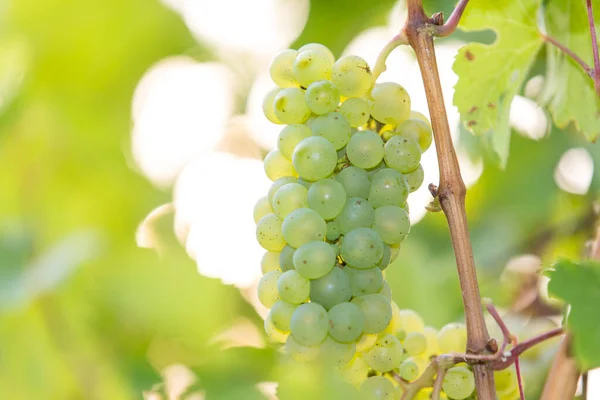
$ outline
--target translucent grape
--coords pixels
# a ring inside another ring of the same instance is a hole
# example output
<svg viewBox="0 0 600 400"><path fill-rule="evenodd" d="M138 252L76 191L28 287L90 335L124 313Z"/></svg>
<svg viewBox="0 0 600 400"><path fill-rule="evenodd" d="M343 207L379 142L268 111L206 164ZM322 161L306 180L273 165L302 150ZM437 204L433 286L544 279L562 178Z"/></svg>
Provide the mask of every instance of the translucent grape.
<svg viewBox="0 0 600 400"><path fill-rule="evenodd" d="M450 397L457 400L465 399L471 395L475 389L475 382L473 373L469 368L461 366L456 366L447 370L446 374L444 377L442 387L445 393Z"/></svg>
<svg viewBox="0 0 600 400"><path fill-rule="evenodd" d="M291 327L291 318L298 306L294 305L282 300L278 300L272 307L268 315L270 317L274 327L283 332L289 332Z"/></svg>
<svg viewBox="0 0 600 400"><path fill-rule="evenodd" d="M382 258L378 264L377 265L378 268L382 271L383 271L390 265L391 259L391 249L389 245L385 244L384 245L383 250L383 254Z"/></svg>
<svg viewBox="0 0 600 400"><path fill-rule="evenodd" d="M438 332L434 327L426 326L423 331L427 343L426 356L436 355L440 354L438 345L437 336Z"/></svg>
<svg viewBox="0 0 600 400"><path fill-rule="evenodd" d="M418 143L413 139L402 136L394 136L385 144L384 153L384 158L387 165L403 173L407 173L413 171L418 168L421 158L421 150Z"/></svg>
<svg viewBox="0 0 600 400"><path fill-rule="evenodd" d="M341 94L346 97L360 97L366 94L373 84L373 77L368 63L360 57L349 55L341 58L335 62L331 76L333 81L339 89Z"/></svg>
<svg viewBox="0 0 600 400"><path fill-rule="evenodd" d="M254 220L256 224L264 216L268 214L274 213L267 196L263 196L256 202L254 207L253 214Z"/></svg>
<svg viewBox="0 0 600 400"><path fill-rule="evenodd" d="M285 124L301 124L307 120L310 116L311 112L306 103L305 98L305 92L300 88L292 87L283 89L275 96L274 103L274 113L281 122Z"/></svg>
<svg viewBox="0 0 600 400"><path fill-rule="evenodd" d="M271 271L262 276L258 284L257 289L258 297L260 301L265 307L270 308L278 301L280 300L279 294L277 288L277 282L282 274L280 271Z"/></svg>
<svg viewBox="0 0 600 400"><path fill-rule="evenodd" d="M370 203L376 208L387 205L400 206L405 203L408 197L409 191L408 183L402 174L396 170L391 168L386 168L377 172L372 176L370 189L368 197Z"/></svg>
<svg viewBox="0 0 600 400"><path fill-rule="evenodd" d="M423 168L421 164L414 170L408 173L404 174L404 176L409 186L410 193L416 191L422 184L424 180L424 172Z"/></svg>
<svg viewBox="0 0 600 400"><path fill-rule="evenodd" d="M410 118L413 119L418 119L428 124L431 129L431 124L429 120L424 114L414 110L411 110L410 114Z"/></svg>
<svg viewBox="0 0 600 400"><path fill-rule="evenodd" d="M396 390L393 384L386 378L382 376L372 376L365 380L362 384L360 388L360 392L362 400L394 400L397 398L395 396Z"/></svg>
<svg viewBox="0 0 600 400"><path fill-rule="evenodd" d="M333 340L331 336L327 336L321 344L319 348L319 360L327 365L336 366L341 366L349 362L354 356L356 347L355 343L343 343Z"/></svg>
<svg viewBox="0 0 600 400"><path fill-rule="evenodd" d="M409 309L402 309L399 313L400 325L400 329L402 329L406 332L423 332L425 326L424 322L422 318L418 313L413 310Z"/></svg>
<svg viewBox="0 0 600 400"><path fill-rule="evenodd" d="M280 254L279 261L281 270L283 272L294 269L293 260L293 256L296 250L292 247L288 245L286 245L279 254Z"/></svg>
<svg viewBox="0 0 600 400"><path fill-rule="evenodd" d="M322 44L318 43L310 43L304 45L298 49L299 54L300 53L304 51L313 50L315 50L320 51L325 53L331 61L331 63L335 63L335 57L334 55L329 48Z"/></svg>
<svg viewBox="0 0 600 400"><path fill-rule="evenodd" d="M319 115L326 114L335 110L340 102L340 94L338 88L330 81L323 80L319 81L315 81L308 86L305 94L305 98L308 108L314 113Z"/></svg>
<svg viewBox="0 0 600 400"><path fill-rule="evenodd" d="M275 55L270 64L269 71L271 78L275 84L282 88L294 87L299 86L294 77L292 70L293 64L298 54L298 51L292 49L288 49L282 51Z"/></svg>
<svg viewBox="0 0 600 400"><path fill-rule="evenodd" d="M330 220L336 217L342 210L346 202L346 192L341 183L333 179L322 179L313 184L308 191L307 199L308 205L310 208L316 211L326 220Z"/></svg>
<svg viewBox="0 0 600 400"><path fill-rule="evenodd" d="M413 139L418 143L422 152L426 151L430 146L433 139L433 135L431 127L428 123L420 119L409 118L403 122L394 130L402 136Z"/></svg>
<svg viewBox="0 0 600 400"><path fill-rule="evenodd" d="M433 388L425 388L421 390L420 390L414 398L414 400L430 400L432 397ZM446 394L442 391L441 392L439 398L441 400L448 400L448 398Z"/></svg>
<svg viewBox="0 0 600 400"><path fill-rule="evenodd" d="M327 223L327 228L326 239L329 241L334 241L338 239L340 235L341 234L339 225L337 221L331 221Z"/></svg>
<svg viewBox="0 0 600 400"><path fill-rule="evenodd" d="M302 276L295 270L290 270L281 274L277 282L277 291L281 299L292 304L299 304L304 302L308 299L310 291L310 281L306 278Z"/></svg>
<svg viewBox="0 0 600 400"><path fill-rule="evenodd" d="M353 98L349 98L342 103L339 110L342 115L346 118L351 127L356 128L365 125L368 121L370 117L370 112L368 103L364 99L355 97Z"/></svg>
<svg viewBox="0 0 600 400"><path fill-rule="evenodd" d="M408 358L401 363L399 369L399 374L401 378L408 381L412 381L416 379L420 376L420 373L418 365L413 358Z"/></svg>
<svg viewBox="0 0 600 400"><path fill-rule="evenodd" d="M395 336L388 334L380 338L377 342L375 346L366 353L364 355L365 360L370 367L375 370L382 373L390 371L400 365L403 357L403 347L400 342Z"/></svg>
<svg viewBox="0 0 600 400"><path fill-rule="evenodd" d="M378 293L382 295L390 301L392 300L392 292L390 287L388 283L384 280L381 290Z"/></svg>
<svg viewBox="0 0 600 400"><path fill-rule="evenodd" d="M370 182L368 173L363 169L353 166L349 166L338 173L335 178L339 182L340 182L346 191L348 197L357 197L365 199L368 197L371 183Z"/></svg>
<svg viewBox="0 0 600 400"><path fill-rule="evenodd" d="M293 164L282 155L278 149L274 149L267 154L264 160L264 169L267 176L272 182L283 177L289 176L293 176L297 175L295 170Z"/></svg>
<svg viewBox="0 0 600 400"><path fill-rule="evenodd" d="M386 298L379 294L370 294L368 295L360 296L353 298L351 302L358 306L361 310L365 319L365 324L364 333L378 333L384 330L390 322L392 316L392 312L390 304Z"/></svg>
<svg viewBox="0 0 600 400"><path fill-rule="evenodd" d="M293 72L295 80L303 87L308 87L312 82L323 80L330 80L333 66L333 63L327 52L321 49L315 48L300 51L293 64Z"/></svg>
<svg viewBox="0 0 600 400"><path fill-rule="evenodd" d="M273 323L270 312L265 320L264 325L265 332L271 341L278 343L285 343L288 336L289 336L289 332L285 332L277 329Z"/></svg>
<svg viewBox="0 0 600 400"><path fill-rule="evenodd" d="M327 228L325 220L315 211L308 208L300 208L293 211L286 216L281 227L283 239L293 247L298 248L307 242L324 240L326 234Z"/></svg>
<svg viewBox="0 0 600 400"><path fill-rule="evenodd" d="M371 227L374 221L375 213L371 204L366 200L356 197L347 199L340 213L336 218L340 228L340 233L345 234L357 228L364 227Z"/></svg>
<svg viewBox="0 0 600 400"><path fill-rule="evenodd" d="M337 153L332 143L326 139L318 136L312 136L302 140L296 147L292 157L293 165L295 169L302 178L310 181L314 181L325 178L332 174L337 164Z"/></svg>
<svg viewBox="0 0 600 400"><path fill-rule="evenodd" d="M506 369L494 372L495 387L498 395L502 396L508 394L512 392L516 389L518 390L518 380L516 375L516 371L514 365Z"/></svg>
<svg viewBox="0 0 600 400"><path fill-rule="evenodd" d="M281 251L284 247L286 243L283 237L282 230L282 221L274 214L269 214L260 219L256 227L256 237L260 245L266 250L276 252Z"/></svg>
<svg viewBox="0 0 600 400"><path fill-rule="evenodd" d="M336 341L342 343L352 343L357 341L360 337L364 328L364 317L360 309L355 304L344 302L334 306L328 311L329 321L329 335Z"/></svg>
<svg viewBox="0 0 600 400"><path fill-rule="evenodd" d="M397 304L393 300L389 303L391 304L392 316L390 321L388 325L385 330L385 333L391 334L395 334L398 339L403 341L406 335L405 331L401 329L401 321L400 310Z"/></svg>
<svg viewBox="0 0 600 400"><path fill-rule="evenodd" d="M382 272L379 268L373 268L364 270L355 269L347 266L344 270L350 279L353 296L361 296L361 295L378 293L382 288L384 279Z"/></svg>
<svg viewBox="0 0 600 400"><path fill-rule="evenodd" d="M276 180L272 183L270 189L269 187L268 196L269 203L272 207L274 196L279 189L283 186L288 183L293 183L298 181L297 177L291 176L286 176L280 178Z"/></svg>
<svg viewBox="0 0 600 400"><path fill-rule="evenodd" d="M467 334L465 325L460 323L451 323L444 326L438 333L438 343L439 349L442 354L457 352L465 352L467 341Z"/></svg>
<svg viewBox="0 0 600 400"><path fill-rule="evenodd" d="M427 340L424 333L414 331L412 332L408 332L403 342L404 347L406 351L409 356L417 356L423 354L427 349Z"/></svg>
<svg viewBox="0 0 600 400"><path fill-rule="evenodd" d="M358 387L367 377L369 368L362 356L355 356L350 362L342 366L339 370L343 377L348 381L354 385ZM357 351L358 353L358 346Z"/></svg>
<svg viewBox="0 0 600 400"><path fill-rule="evenodd" d="M279 150L283 156L287 159L291 161L292 159L293 152L300 141L312 135L311 129L303 124L292 124L284 127L279 133L277 145Z"/></svg>
<svg viewBox="0 0 600 400"><path fill-rule="evenodd" d="M396 260L400 250L401 246L402 245L393 245L395 246L390 246L391 255L390 262L391 263L395 261Z"/></svg>
<svg viewBox="0 0 600 400"><path fill-rule="evenodd" d="M313 280L311 280L310 296L311 302L317 303L321 305L326 309L330 309L337 304L349 301L352 295L352 293L349 279L345 273L339 268L333 268L328 274L321 278Z"/></svg>
<svg viewBox="0 0 600 400"><path fill-rule="evenodd" d="M397 125L410 117L411 100L407 92L403 87L396 83L390 82L380 83L375 85L371 92L370 113L375 119L385 124ZM340 91L343 95L343 92L340 87Z"/></svg>
<svg viewBox="0 0 600 400"><path fill-rule="evenodd" d="M327 336L328 330L328 319L326 310L320 305L316 303L306 303L297 307L291 318L291 334L298 343L306 346L310 346L319 344L324 341Z"/></svg>
<svg viewBox="0 0 600 400"><path fill-rule="evenodd" d="M375 209L375 216L372 229L379 234L383 242L389 245L399 244L408 234L410 230L410 223L408 214L401 208L397 206L386 205Z"/></svg>
<svg viewBox="0 0 600 400"><path fill-rule="evenodd" d="M272 252L268 251L264 253L264 254L261 260L261 273L265 274L271 271L281 271L280 262L279 264L280 252Z"/></svg>
<svg viewBox="0 0 600 400"><path fill-rule="evenodd" d="M275 112L275 108L274 104L276 96L283 89L276 87L267 92L263 100L262 108L265 116L270 122L277 124L282 124L281 120L277 116Z"/></svg>
<svg viewBox="0 0 600 400"><path fill-rule="evenodd" d="M352 164L358 167L366 169L376 167L382 160L384 156L384 144L380 136L375 132L368 130L359 131L352 135L347 145L347 154L348 158Z"/></svg>
<svg viewBox="0 0 600 400"><path fill-rule="evenodd" d="M298 248L294 254L293 259L293 263L296 271L302 276L308 279L315 279L323 277L330 272L335 265L336 259L336 255L334 250L330 244L322 241L314 241L305 244Z"/></svg>
<svg viewBox="0 0 600 400"><path fill-rule="evenodd" d="M375 267L381 259L383 255L383 242L376 232L369 228L356 228L345 235L341 248L341 255L349 266L359 269L366 269Z"/></svg>
<svg viewBox="0 0 600 400"><path fill-rule="evenodd" d="M363 334L357 344L357 352L366 352L374 347L378 339L378 335L374 334Z"/></svg>
<svg viewBox="0 0 600 400"><path fill-rule="evenodd" d="M278 217L282 220L291 212L299 208L307 208L307 197L308 191L305 187L298 183L288 183L280 188L275 194L273 201L273 209Z"/></svg>
<svg viewBox="0 0 600 400"><path fill-rule="evenodd" d="M293 359L299 362L309 362L316 359L319 355L319 345L307 346L303 345L296 341L292 335L289 335L285 343L285 349L286 353L290 355Z"/></svg>
<svg viewBox="0 0 600 400"><path fill-rule="evenodd" d="M329 112L316 118L311 128L313 135L323 137L330 141L334 146L336 150L342 149L349 141L351 132L351 128L345 117L341 113L333 111L335 112Z"/></svg>

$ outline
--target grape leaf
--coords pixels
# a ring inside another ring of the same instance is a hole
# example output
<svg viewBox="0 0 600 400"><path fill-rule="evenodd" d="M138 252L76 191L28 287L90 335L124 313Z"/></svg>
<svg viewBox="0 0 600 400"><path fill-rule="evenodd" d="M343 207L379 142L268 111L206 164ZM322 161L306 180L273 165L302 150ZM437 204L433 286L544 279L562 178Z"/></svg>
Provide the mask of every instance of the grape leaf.
<svg viewBox="0 0 600 400"><path fill-rule="evenodd" d="M600 264L589 261L578 263L564 260L557 263L552 270L546 273L551 279L548 286L549 294L562 299L572 306L567 321L567 326L573 336L573 350L577 361L582 370L586 370L600 366L600 320L598 316L598 306L600 302Z"/></svg>
<svg viewBox="0 0 600 400"><path fill-rule="evenodd" d="M546 104L552 115L556 125L563 129L572 121L576 128L580 132L589 140L595 140L600 133L600 97L596 94L592 80L579 65L561 51L549 44L548 49L546 82L542 100ZM593 66L593 57L591 41L586 9L584 1L552 1L547 4L545 12L547 34L579 55L589 66Z"/></svg>
<svg viewBox="0 0 600 400"><path fill-rule="evenodd" d="M487 139L499 159L499 163L503 168L508 157L511 131L508 123L509 109L513 98L522 86L535 57L543 43L536 24L536 15L540 6L540 0L519 0L511 1L481 0L469 4L461 20L460 28L465 31L474 31L488 29L493 29L497 37L493 44L470 43L460 49L452 68L458 76L458 81L455 87L454 105L458 107L462 120L470 131L480 135L493 135Z"/></svg>

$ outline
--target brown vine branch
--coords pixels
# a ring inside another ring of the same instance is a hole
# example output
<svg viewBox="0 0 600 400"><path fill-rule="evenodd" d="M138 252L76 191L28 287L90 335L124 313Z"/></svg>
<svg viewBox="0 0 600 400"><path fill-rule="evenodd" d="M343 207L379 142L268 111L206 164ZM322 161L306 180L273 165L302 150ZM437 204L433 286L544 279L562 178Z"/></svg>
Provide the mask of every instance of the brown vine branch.
<svg viewBox="0 0 600 400"><path fill-rule="evenodd" d="M519 343L509 351L505 353L497 360L490 363L491 368L495 370L502 370L512 365L521 354L532 347L544 341L560 335L564 334L564 330L562 327L558 327L549 331Z"/></svg>
<svg viewBox="0 0 600 400"><path fill-rule="evenodd" d="M459 2L446 22L442 25L436 27L434 32L435 36L440 37L446 37L452 34L456 29L469 1L470 0L460 0Z"/></svg>
<svg viewBox="0 0 600 400"><path fill-rule="evenodd" d="M431 397L431 400L439 400L440 398L440 394L442 390L443 382L447 369L443 368L439 365L436 377L434 382L433 389Z"/></svg>
<svg viewBox="0 0 600 400"><path fill-rule="evenodd" d="M557 400L572 399L576 391L579 373L575 360L570 356L569 351L571 339L569 335L565 335L548 374L540 400Z"/></svg>
<svg viewBox="0 0 600 400"><path fill-rule="evenodd" d="M588 21L590 29L592 46L594 61L594 65L593 78L597 94L600 96L600 59L597 40L596 31L594 20L593 11L592 0L586 0L587 11L588 17Z"/></svg>

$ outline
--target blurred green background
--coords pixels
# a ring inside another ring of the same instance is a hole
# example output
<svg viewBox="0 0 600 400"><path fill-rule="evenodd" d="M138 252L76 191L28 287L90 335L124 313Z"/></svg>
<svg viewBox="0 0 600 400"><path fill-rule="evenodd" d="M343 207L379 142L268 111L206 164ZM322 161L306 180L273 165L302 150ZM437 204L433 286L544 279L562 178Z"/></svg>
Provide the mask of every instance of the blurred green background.
<svg viewBox="0 0 600 400"><path fill-rule="evenodd" d="M164 247L161 253L137 247L135 236L138 225L154 207L171 201L171 190L154 186L137 169L131 155L131 106L134 89L147 68L165 57L184 54L201 61L216 60L223 56L191 34L179 13L155 0L44 0L17 0L0 2L0 397L8 399L138 399L160 381L163 368L174 363L192 366L208 399L262 399L254 384L270 378L275 352L270 346L265 349L237 348L223 350L211 339L243 317L262 330L262 320L236 288L198 274L195 264L175 239L170 215L162 218L157 229ZM538 142L514 134L508 167L503 172L487 161L481 178L468 192L468 213L483 295L508 308L514 301L514 287L503 289L497 282L508 260L517 254L536 253L546 265L559 256L579 256L594 227L593 198L600 184L596 173L586 195L573 195L559 189L553 175L562 154L571 147L585 147L597 164L600 152L572 132L554 129ZM442 214L430 214L414 227L397 260L387 275L400 308L415 308L435 328L462 317L461 298L445 221ZM394 1L312 0L309 18L295 45L315 41L328 45L338 56L352 39L367 28L385 24ZM474 155L480 154L478 141L463 133L461 145ZM451 10L451 2L427 1L428 11ZM247 91L239 90L236 112L243 112ZM544 69L544 57L540 54L538 72Z"/></svg>

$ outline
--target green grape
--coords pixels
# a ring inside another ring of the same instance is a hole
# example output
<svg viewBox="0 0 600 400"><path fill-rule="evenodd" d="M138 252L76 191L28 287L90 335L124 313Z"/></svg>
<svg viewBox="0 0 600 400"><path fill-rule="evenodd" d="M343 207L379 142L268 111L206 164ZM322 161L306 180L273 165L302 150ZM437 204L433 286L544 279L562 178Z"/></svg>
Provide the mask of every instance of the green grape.
<svg viewBox="0 0 600 400"><path fill-rule="evenodd" d="M278 252L282 250L286 243L282 234L282 221L274 214L269 214L260 219L256 227L256 237L259 243L264 249L269 251Z"/></svg>
<svg viewBox="0 0 600 400"><path fill-rule="evenodd" d="M392 299L392 292L390 287L386 280L384 280L381 290L380 289L379 294L383 295L389 301L393 300Z"/></svg>
<svg viewBox="0 0 600 400"><path fill-rule="evenodd" d="M391 249L389 245L385 244L384 245L383 250L383 254L382 258L378 264L377 265L378 268L382 271L384 270L390 265L391 261Z"/></svg>
<svg viewBox="0 0 600 400"><path fill-rule="evenodd" d="M380 136L375 132L368 130L359 131L352 135L349 140L347 146L347 154L348 158L352 164L358 167L366 169L376 167L382 160L384 156L384 144Z"/></svg>
<svg viewBox="0 0 600 400"><path fill-rule="evenodd" d="M336 217L342 210L346 202L346 193L341 183L333 179L322 179L313 184L308 191L307 199L308 205L310 208L316 211L326 220L330 220Z"/></svg>
<svg viewBox="0 0 600 400"><path fill-rule="evenodd" d="M330 81L322 80L320 81L315 81L308 86L305 94L305 98L308 108L314 113L319 115L326 114L335 110L340 102L340 96L339 91L335 85Z"/></svg>
<svg viewBox="0 0 600 400"><path fill-rule="evenodd" d="M335 251L331 245L322 241L314 241L305 244L298 248L294 254L293 259L293 264L298 274L308 279L315 279L320 278L326 275L332 270L335 265L336 259Z"/></svg>
<svg viewBox="0 0 600 400"><path fill-rule="evenodd" d="M336 341L342 343L355 343L360 337L364 328L364 317L360 309L355 304L344 302L334 306L328 311L329 321L329 335Z"/></svg>
<svg viewBox="0 0 600 400"><path fill-rule="evenodd" d="M307 197L308 191L305 187L298 183L288 183L280 188L275 194L273 201L273 208L276 214L280 219L284 219L289 213L299 208L307 208Z"/></svg>
<svg viewBox="0 0 600 400"><path fill-rule="evenodd" d="M326 239L329 241L334 241L338 239L340 235L341 234L339 225L337 221L331 221L327 223L327 228Z"/></svg>
<svg viewBox="0 0 600 400"><path fill-rule="evenodd" d="M433 390L432 388L425 388L420 390L414 398L413 400L429 400L432 398L432 394ZM439 396L439 400L448 400L448 398L446 394L442 391Z"/></svg>
<svg viewBox="0 0 600 400"><path fill-rule="evenodd" d="M398 245L390 246L391 255L390 259L390 263L392 263L396 260L400 250L401 246L399 243Z"/></svg>
<svg viewBox="0 0 600 400"><path fill-rule="evenodd" d="M253 214L254 220L256 224L264 216L268 214L274 213L274 212L270 204L267 196L263 196L256 202L254 207Z"/></svg>
<svg viewBox="0 0 600 400"><path fill-rule="evenodd" d="M326 310L320 305L316 303L306 303L297 307L292 316L290 325L291 329L291 334L298 343L307 346L311 346L319 344L324 341L327 336L328 330L328 319Z"/></svg>
<svg viewBox="0 0 600 400"><path fill-rule="evenodd" d="M399 328L407 332L423 332L425 325L423 320L421 316L413 310L409 309L403 309L399 311Z"/></svg>
<svg viewBox="0 0 600 400"><path fill-rule="evenodd" d="M293 315L298 307L297 305L291 304L283 300L279 300L272 306L267 317L271 318L274 327L283 332L289 332L291 328L291 320Z"/></svg>
<svg viewBox="0 0 600 400"><path fill-rule="evenodd" d="M420 376L419 366L412 357L404 360L400 365L399 370L399 374L401 378L408 381L412 381L416 379Z"/></svg>
<svg viewBox="0 0 600 400"><path fill-rule="evenodd" d="M341 58L335 62L331 76L333 81L338 87L342 95L346 97L360 97L366 94L373 84L373 77L368 63L360 57L350 55Z"/></svg>
<svg viewBox="0 0 600 400"><path fill-rule="evenodd" d="M298 54L298 51L292 49L288 49L282 51L275 55L270 64L269 71L271 78L275 84L282 88L297 87L298 85L293 75L292 68L295 60Z"/></svg>
<svg viewBox="0 0 600 400"><path fill-rule="evenodd" d="M291 161L292 159L293 152L300 141L312 135L311 129L303 124L292 124L284 127L280 132L278 138L277 146L281 154L287 159Z"/></svg>
<svg viewBox="0 0 600 400"><path fill-rule="evenodd" d="M392 317L389 323L384 332L388 334L395 334L398 339L402 341L406 335L405 331L401 329L400 320L401 316L400 315L400 310L396 303L393 300L390 302L392 311Z"/></svg>
<svg viewBox="0 0 600 400"><path fill-rule="evenodd" d="M361 295L378 293L382 289L384 278L381 269L377 268L373 268L366 270L362 270L346 267L344 270L350 279L353 296L359 296Z"/></svg>
<svg viewBox="0 0 600 400"><path fill-rule="evenodd" d="M323 137L330 141L334 146L337 151L345 147L350 138L351 128L348 122L344 116L338 112L334 111L318 116L311 127L313 135Z"/></svg>
<svg viewBox="0 0 600 400"><path fill-rule="evenodd" d="M292 246L286 245L279 254L280 254L279 261L280 266L282 273L294 269L293 260L293 256L296 250Z"/></svg>
<svg viewBox="0 0 600 400"><path fill-rule="evenodd" d="M390 82L380 83L375 85L371 92L370 113L377 120L385 124L397 125L410 117L410 113L411 101L409 95L405 89L397 83ZM340 91L343 95L343 92L340 87Z"/></svg>
<svg viewBox="0 0 600 400"><path fill-rule="evenodd" d="M309 362L315 360L319 355L319 345L306 346L301 344L296 341L292 335L289 335L285 343L285 349L286 353L290 355L295 361L302 362Z"/></svg>
<svg viewBox="0 0 600 400"><path fill-rule="evenodd" d="M292 304L299 304L304 302L308 299L310 291L310 281L306 278L302 276L295 270L290 270L281 274L277 282L277 291L281 299Z"/></svg>
<svg viewBox="0 0 600 400"><path fill-rule="evenodd" d="M387 327L391 320L392 316L392 310L389 301L383 296L379 294L369 294L353 298L351 302L360 308L365 318L365 327L363 332L368 333L380 333Z"/></svg>
<svg viewBox="0 0 600 400"><path fill-rule="evenodd" d="M274 252L268 251L264 253L264 254L261 260L261 273L265 274L272 271L281 271L281 267L279 262L280 254L279 252Z"/></svg>
<svg viewBox="0 0 600 400"><path fill-rule="evenodd" d="M516 375L516 371L514 365L513 365L508 368L499 371L495 371L494 374L495 387L498 395L500 396L504 396L511 393L516 389L518 390L518 380Z"/></svg>
<svg viewBox="0 0 600 400"><path fill-rule="evenodd" d="M314 183L301 178L299 178L298 181L298 183L304 186L305 188L310 189L310 188L312 185Z"/></svg>
<svg viewBox="0 0 600 400"><path fill-rule="evenodd" d="M473 373L469 368L462 366L456 366L447 370L446 374L444 377L442 387L445 393L450 397L457 400L465 399L471 395L475 389L475 382Z"/></svg>
<svg viewBox="0 0 600 400"><path fill-rule="evenodd" d="M357 344L357 352L364 353L373 348L375 345L378 339L378 335L376 334L363 334Z"/></svg>
<svg viewBox="0 0 600 400"><path fill-rule="evenodd" d="M325 220L314 210L307 208L300 208L293 211L286 216L281 227L283 237L292 247L297 248L308 242L315 241L324 240L326 234L327 228Z"/></svg>
<svg viewBox="0 0 600 400"><path fill-rule="evenodd" d="M438 344L437 335L438 333L436 329L430 326L426 326L423 331L426 339L426 354L425 352L426 357L434 356L440 354Z"/></svg>
<svg viewBox="0 0 600 400"><path fill-rule="evenodd" d="M278 343L285 343L288 336L289 336L289 332L285 332L277 329L273 323L271 314L270 312L265 320L264 325L265 332L271 341Z"/></svg>
<svg viewBox="0 0 600 400"><path fill-rule="evenodd" d="M297 177L291 176L286 176L278 179L273 182L268 192L268 201L272 208L274 197L274 196L279 189L283 186L289 183L294 183L298 181Z"/></svg>
<svg viewBox="0 0 600 400"><path fill-rule="evenodd" d="M384 153L384 158L386 163L390 168L394 168L403 173L407 173L413 171L418 168L421 158L421 150L418 143L414 139L402 136L394 136L385 144Z"/></svg>
<svg viewBox="0 0 600 400"><path fill-rule="evenodd" d="M333 66L333 63L327 52L321 49L315 48L300 51L293 64L293 72L295 80L303 87L308 87L312 82L323 80L330 80Z"/></svg>
<svg viewBox="0 0 600 400"><path fill-rule="evenodd" d="M428 124L431 130L431 124L429 120L424 114L417 111L411 110L410 114L410 118L413 119L418 119Z"/></svg>
<svg viewBox="0 0 600 400"><path fill-rule="evenodd" d="M275 87L267 92L263 100L262 108L265 116L270 122L277 124L282 124L281 120L277 116L275 112L275 108L274 103L276 97L282 89L278 87Z"/></svg>
<svg viewBox="0 0 600 400"><path fill-rule="evenodd" d="M365 199L368 197L371 183L370 182L368 173L363 169L353 166L349 166L338 173L335 179L342 184L349 198L350 197L357 197Z"/></svg>
<svg viewBox="0 0 600 400"><path fill-rule="evenodd" d="M442 354L457 352L465 352L467 341L467 334L465 324L457 323L451 323L444 326L438 333L438 344L441 355Z"/></svg>
<svg viewBox="0 0 600 400"><path fill-rule="evenodd" d="M274 110L275 114L280 121L285 124L302 124L310 117L311 112L306 103L305 98L305 93L303 89L295 87L282 89L275 97L274 102Z"/></svg>
<svg viewBox="0 0 600 400"><path fill-rule="evenodd" d="M423 354L427 349L427 340L424 333L418 332L412 331L414 332L408 332L403 342L404 347L406 351L409 356L417 356Z"/></svg>
<svg viewBox="0 0 600 400"><path fill-rule="evenodd" d="M428 123L418 119L413 119L411 118L406 120L396 127L395 131L401 136L415 140L420 145L421 152L425 152L430 146L433 139L433 135L431 127Z"/></svg>
<svg viewBox="0 0 600 400"><path fill-rule="evenodd" d="M356 128L365 125L368 121L370 117L370 112L368 103L364 99L355 97L353 98L349 98L343 102L339 109L341 114L346 118L351 127Z"/></svg>
<svg viewBox="0 0 600 400"><path fill-rule="evenodd" d="M409 194L409 189L408 184L404 176L397 170L390 168L386 168L377 172L372 176L370 189L368 197L369 202L376 208L387 205L400 206L406 202Z"/></svg>
<svg viewBox="0 0 600 400"><path fill-rule="evenodd" d="M423 168L421 164L414 170L408 173L404 174L404 176L409 186L410 193L416 191L422 184L424 180L424 172Z"/></svg>
<svg viewBox="0 0 600 400"><path fill-rule="evenodd" d="M355 356L352 360L345 365L341 366L339 370L342 376L348 381L354 385L358 387L367 377L369 368L362 356ZM357 347L357 353L358 351L358 345Z"/></svg>
<svg viewBox="0 0 600 400"><path fill-rule="evenodd" d="M400 342L395 336L389 334L380 338L377 342L375 346L366 353L364 355L365 360L370 367L376 371L384 373L398 367L402 361L403 355L403 347Z"/></svg>
<svg viewBox="0 0 600 400"><path fill-rule="evenodd" d="M312 136L302 140L295 148L292 158L293 165L301 178L311 181L316 181L327 177L332 174L337 164L337 153L332 143L322 137L316 136Z"/></svg>
<svg viewBox="0 0 600 400"><path fill-rule="evenodd" d="M267 154L264 160L264 169L267 176L272 182L286 176L297 176L296 172L292 163L288 160L280 153L278 149L274 149Z"/></svg>
<svg viewBox="0 0 600 400"><path fill-rule="evenodd" d="M397 206L386 205L375 209L375 216L372 228L375 231L379 234L383 242L389 245L399 244L408 234L410 230L410 223L408 215L403 209Z"/></svg>
<svg viewBox="0 0 600 400"><path fill-rule="evenodd" d="M331 63L335 63L335 57L334 55L329 48L322 44L318 43L310 43L304 45L298 49L299 54L300 53L304 51L313 50L315 50L320 51L325 53L331 61Z"/></svg>
<svg viewBox="0 0 600 400"><path fill-rule="evenodd" d="M311 302L318 303L328 310L338 304L349 301L352 295L352 293L349 279L345 273L339 268L334 268L326 275L317 279L311 280L310 296Z"/></svg>
<svg viewBox="0 0 600 400"><path fill-rule="evenodd" d="M345 236L341 248L341 256L349 266L359 269L367 269L375 267L381 259L383 255L383 243L380 237L376 232L369 228L364 228L360 227L348 232Z"/></svg>
<svg viewBox="0 0 600 400"><path fill-rule="evenodd" d="M340 213L336 218L340 228L340 233L345 234L356 228L365 227L363 228L371 227L374 221L375 213L371 204L366 199L355 197L347 199Z"/></svg>
<svg viewBox="0 0 600 400"><path fill-rule="evenodd" d="M280 271L271 271L262 276L259 282L257 287L258 297L260 301L265 307L270 308L278 301L281 300L277 288L277 283L282 274Z"/></svg>
<svg viewBox="0 0 600 400"><path fill-rule="evenodd" d="M393 384L386 378L382 376L372 376L365 380L362 384L360 388L360 392L362 400L395 400L396 398L395 394L396 390Z"/></svg>
<svg viewBox="0 0 600 400"><path fill-rule="evenodd" d="M324 364L339 367L351 361L356 351L356 343L341 343L335 340L330 336L327 336L321 344L319 348L319 360Z"/></svg>

